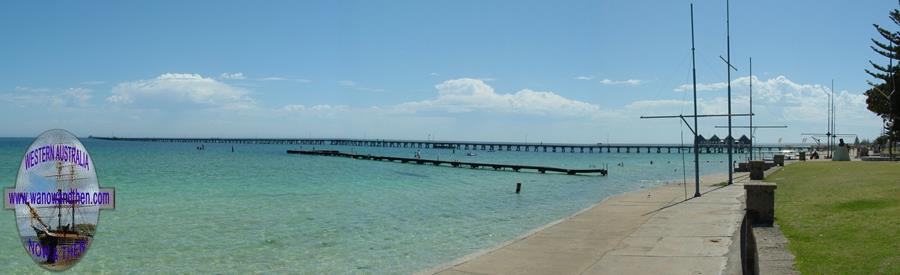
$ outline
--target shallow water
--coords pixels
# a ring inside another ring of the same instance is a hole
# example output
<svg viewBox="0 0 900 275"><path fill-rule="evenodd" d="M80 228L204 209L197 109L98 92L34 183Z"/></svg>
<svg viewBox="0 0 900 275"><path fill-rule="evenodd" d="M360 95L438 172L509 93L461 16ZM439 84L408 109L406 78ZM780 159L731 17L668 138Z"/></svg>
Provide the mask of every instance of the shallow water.
<svg viewBox="0 0 900 275"><path fill-rule="evenodd" d="M421 149L422 158L458 159L462 161L528 164L572 168L609 167L609 176L574 176L431 166L316 156L287 155L284 150L301 148L296 145L235 145L206 143L204 151L195 150L196 144L81 140L93 158L101 188L116 187L116 211L101 211L95 239L83 260L69 271L81 273L173 273L182 272L213 273L288 272L342 274L349 273L408 273L423 270L508 240L540 226L562 218L613 195L682 179L682 158L681 154L496 152L475 151L479 156L468 157L465 150ZM43 271L29 259L17 233L13 211L0 211L0 265L5 273L37 273ZM17 167L32 139L0 139L0 177L5 187L14 187ZM303 145L301 149L335 149L350 152L412 157L417 149L320 146ZM724 154L701 155L701 175L725 172ZM524 184L522 194L514 194L516 181Z"/></svg>

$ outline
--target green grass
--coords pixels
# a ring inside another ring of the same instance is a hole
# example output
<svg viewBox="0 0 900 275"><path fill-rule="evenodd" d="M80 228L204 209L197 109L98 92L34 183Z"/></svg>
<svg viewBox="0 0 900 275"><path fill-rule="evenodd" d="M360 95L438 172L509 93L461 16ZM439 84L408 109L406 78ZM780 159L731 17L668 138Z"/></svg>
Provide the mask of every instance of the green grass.
<svg viewBox="0 0 900 275"><path fill-rule="evenodd" d="M777 183L776 198L776 219L789 241L789 248L796 256L796 268L804 274L900 274L900 163L880 162L803 162L790 165L768 176L765 181Z"/></svg>

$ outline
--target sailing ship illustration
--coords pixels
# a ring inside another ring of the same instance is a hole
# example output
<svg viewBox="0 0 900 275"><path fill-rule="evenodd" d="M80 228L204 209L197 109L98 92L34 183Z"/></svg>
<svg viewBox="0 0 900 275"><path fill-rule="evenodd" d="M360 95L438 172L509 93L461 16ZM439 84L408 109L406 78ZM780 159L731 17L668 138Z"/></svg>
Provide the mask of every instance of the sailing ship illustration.
<svg viewBox="0 0 900 275"><path fill-rule="evenodd" d="M52 204L46 205L33 205L27 202L25 203L30 212L31 226L37 237L42 251L41 255L47 257L43 263L46 266L50 265L64 267L74 264L83 254L93 237L97 225L83 221L85 214L77 210L86 207L96 207L96 205L84 205L77 203L80 201L70 196L63 196L63 190L72 190L78 187L78 181L88 178L79 178L75 170L75 164L66 164L57 160L55 174L44 176L56 180L57 192ZM50 208L50 211L45 210L41 212L50 212L51 215L43 216L38 213L40 208ZM58 249L69 252L62 256L58 255ZM55 227L53 226L52 219L56 219ZM76 223L80 218L83 223ZM64 218L69 220L64 224Z"/></svg>

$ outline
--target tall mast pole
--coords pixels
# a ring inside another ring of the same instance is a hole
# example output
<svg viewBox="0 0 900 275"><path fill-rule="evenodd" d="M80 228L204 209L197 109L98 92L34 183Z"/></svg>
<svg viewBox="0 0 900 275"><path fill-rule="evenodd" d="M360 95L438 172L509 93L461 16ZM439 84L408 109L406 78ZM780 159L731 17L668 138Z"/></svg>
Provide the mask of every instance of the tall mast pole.
<svg viewBox="0 0 900 275"><path fill-rule="evenodd" d="M699 191L700 180L699 173L699 152L698 135L699 131L698 126L697 109L697 88L696 79L695 56L694 31L693 12L693 5L692 2L690 6L691 12L691 33L692 55L692 64L693 86L693 94L694 128L693 130L694 134L693 145L695 176L695 192L694 197L700 197L701 195Z"/></svg>
<svg viewBox="0 0 900 275"><path fill-rule="evenodd" d="M831 94L829 90L827 105L827 112L826 138L827 154L828 158L831 158L831 133L832 135L831 128Z"/></svg>
<svg viewBox="0 0 900 275"><path fill-rule="evenodd" d="M829 156L833 159L834 155L833 154L833 139L834 133L832 128L833 124L832 125L833 117L833 79L832 82L831 89L829 94L829 98L828 119L828 144Z"/></svg>
<svg viewBox="0 0 900 275"><path fill-rule="evenodd" d="M727 62L726 66L728 81L727 79L728 87L727 85L728 95L728 137L726 138L728 154L728 184L733 184L733 155L732 157L733 149L732 127L731 92L731 74L730 51L730 1L726 0L726 28L727 50Z"/></svg>
<svg viewBox="0 0 900 275"><path fill-rule="evenodd" d="M749 116L750 142L750 155L749 160L753 161L753 141L754 135L753 120L753 116ZM752 57L750 57L749 61L750 85L749 84L750 91L749 89L750 97L750 108L749 113L753 114L752 108L753 104L752 97L752 84L754 80L753 78L752 69Z"/></svg>

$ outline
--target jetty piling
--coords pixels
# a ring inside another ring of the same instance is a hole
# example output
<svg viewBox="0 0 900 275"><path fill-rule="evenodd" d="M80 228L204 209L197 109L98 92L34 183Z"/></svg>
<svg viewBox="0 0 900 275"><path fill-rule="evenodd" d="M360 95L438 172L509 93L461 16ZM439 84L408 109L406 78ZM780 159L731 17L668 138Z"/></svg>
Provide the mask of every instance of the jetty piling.
<svg viewBox="0 0 900 275"><path fill-rule="evenodd" d="M343 146L367 147L408 148L459 150L539 152L568 153L603 153L604 149L608 153L645 153L650 153L655 149L657 153L693 153L693 145L669 144L616 144L540 143L504 142L439 141L417 140L348 139L344 138L172 138L150 137L106 137L90 136L91 139L115 141L157 142L207 144L253 144ZM752 150L757 153L765 151L779 151L785 149L807 146L799 145L795 146L783 144L764 145L760 144L755 145L741 144L734 144L735 151L748 153ZM700 143L697 149L698 153L711 154L725 153L727 145L723 143Z"/></svg>

